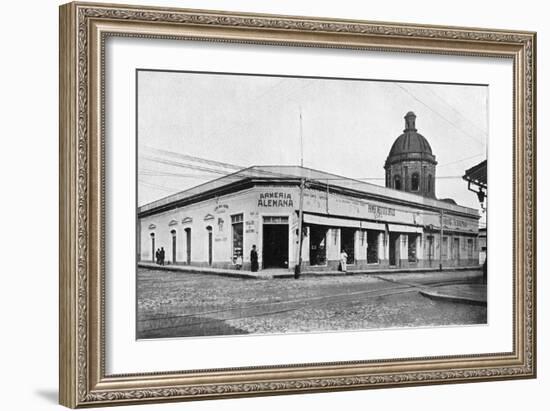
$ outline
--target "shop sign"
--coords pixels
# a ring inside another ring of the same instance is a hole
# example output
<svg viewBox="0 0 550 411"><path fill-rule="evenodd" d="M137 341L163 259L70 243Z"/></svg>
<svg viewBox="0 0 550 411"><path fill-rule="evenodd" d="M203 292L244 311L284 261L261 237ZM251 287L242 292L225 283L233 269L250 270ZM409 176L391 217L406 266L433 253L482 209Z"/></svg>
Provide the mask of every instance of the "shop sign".
<svg viewBox="0 0 550 411"><path fill-rule="evenodd" d="M453 217L444 217L443 219L443 223L444 227L460 228L463 229L469 228L469 225L467 221Z"/></svg>
<svg viewBox="0 0 550 411"><path fill-rule="evenodd" d="M214 210L216 214L217 213L225 213L228 209L230 207L226 204L220 204L216 206Z"/></svg>
<svg viewBox="0 0 550 411"><path fill-rule="evenodd" d="M254 233L255 231L255 221L253 220L249 220L245 222L245 232L248 233Z"/></svg>
<svg viewBox="0 0 550 411"><path fill-rule="evenodd" d="M280 192L267 192L263 193L260 193L259 198L257 202L257 207L274 207L278 208L283 207L294 207L292 196L290 193Z"/></svg>
<svg viewBox="0 0 550 411"><path fill-rule="evenodd" d="M368 211L369 213L373 213L375 218L377 219L381 218L385 216L395 216L395 209L388 207L381 206L369 203L368 202L367 208L368 206Z"/></svg>

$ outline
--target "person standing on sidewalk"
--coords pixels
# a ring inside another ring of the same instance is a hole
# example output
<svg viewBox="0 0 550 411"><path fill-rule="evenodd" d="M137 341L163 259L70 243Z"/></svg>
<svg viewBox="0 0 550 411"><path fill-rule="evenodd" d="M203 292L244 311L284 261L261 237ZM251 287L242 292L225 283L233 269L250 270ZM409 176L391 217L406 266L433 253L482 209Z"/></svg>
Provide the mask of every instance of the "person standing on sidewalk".
<svg viewBox="0 0 550 411"><path fill-rule="evenodd" d="M256 245L253 245L250 253L251 267L251 271L253 272L257 272L259 267L258 262L258 254L256 250Z"/></svg>
<svg viewBox="0 0 550 411"><path fill-rule="evenodd" d="M341 254L340 255L340 261L341 271L345 273L347 272L347 261L348 255L345 250L342 250Z"/></svg>
<svg viewBox="0 0 550 411"><path fill-rule="evenodd" d="M235 261L236 268L237 270L241 270L243 265L243 259L242 255L239 254L236 258Z"/></svg>

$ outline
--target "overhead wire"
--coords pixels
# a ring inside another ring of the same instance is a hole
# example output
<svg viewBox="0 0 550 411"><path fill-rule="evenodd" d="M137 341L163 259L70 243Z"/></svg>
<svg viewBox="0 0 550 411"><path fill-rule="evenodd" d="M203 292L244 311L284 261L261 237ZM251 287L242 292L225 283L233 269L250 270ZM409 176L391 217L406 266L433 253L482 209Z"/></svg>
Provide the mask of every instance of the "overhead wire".
<svg viewBox="0 0 550 411"><path fill-rule="evenodd" d="M184 168L208 173L221 175L227 178L240 178L244 176L249 177L259 173L272 176L276 176L290 178L304 178L304 176L257 169L251 170L238 165L198 157L162 149L150 147L145 148L159 155L165 155L174 157L183 160L200 163L202 165L184 163L159 157L145 156L144 159L171 166ZM394 84L414 99L418 101L462 133L478 143L483 144L477 138L466 132L460 127L417 97L404 87L395 82ZM362 177L356 178L334 177L326 178L320 177L314 178L308 177L308 180L323 182L336 181L345 181L354 182L384 180L384 177ZM198 175L194 174L183 175L183 174L164 172L156 172L153 170L140 170L140 175L145 176L170 176L179 177L202 178ZM271 87L265 92L254 98L258 100L269 94L270 90L277 88L283 82L282 80ZM141 181L145 184L168 191L175 192L180 191L177 189L173 189L155 184ZM441 167L471 159L482 155L484 153L480 153L473 156L441 165ZM220 130L226 133L232 129L245 126L252 122L236 124L228 129ZM436 179L457 179L462 178L462 176L436 176ZM289 96L296 93L298 89L294 88L287 96L287 101ZM307 83L303 88L313 85L313 83ZM232 170L229 172L218 168L226 168ZM440 99L440 97L432 93Z"/></svg>
<svg viewBox="0 0 550 411"><path fill-rule="evenodd" d="M486 138L487 136L487 130L482 128L470 119L463 114L445 99L442 97L431 88L425 88L424 90L428 91L431 94L448 107L457 115L467 122L475 128Z"/></svg>
<svg viewBox="0 0 550 411"><path fill-rule="evenodd" d="M431 111L462 133L462 134L478 144L483 145L485 144L476 137L474 136L464 130L438 111L436 110L430 105L426 103L412 93L406 88L398 83L391 83L402 90L412 98L420 103L426 107Z"/></svg>
<svg viewBox="0 0 550 411"><path fill-rule="evenodd" d="M221 174L225 177L240 179L244 177L253 177L255 171L261 171L256 169L244 174L239 172L228 174L220 170L211 170L214 172ZM186 168L201 170L201 171L205 169L205 167L198 166L190 164L184 164L173 161L161 159L154 159L165 164L174 165ZM403 208L393 206L388 208L390 208L415 215L425 214L426 215L438 215L438 212L426 211L415 211ZM308 180L317 182L321 184L328 181L350 181L352 184L355 179L339 178L341 177L331 178L324 178L320 177L318 178L308 178ZM301 177L293 174L272 172L278 177L295 178L301 178ZM446 177L453 178L462 178L458 176L442 176L442 178ZM173 189L172 191L173 195L182 190ZM167 190L171 190L166 187L160 186L153 184L153 185ZM267 170L261 170L266 172L272 174ZM176 173L168 173L171 174L179 175Z"/></svg>

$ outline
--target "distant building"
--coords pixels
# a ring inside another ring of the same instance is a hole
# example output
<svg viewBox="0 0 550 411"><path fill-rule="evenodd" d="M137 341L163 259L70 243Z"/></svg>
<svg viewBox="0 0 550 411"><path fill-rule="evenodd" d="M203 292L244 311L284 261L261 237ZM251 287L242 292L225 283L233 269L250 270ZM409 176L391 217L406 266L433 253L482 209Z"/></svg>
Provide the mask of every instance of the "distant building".
<svg viewBox="0 0 550 411"><path fill-rule="evenodd" d="M485 227L479 229L478 243L479 245L479 263L482 264L484 263L487 257L487 228Z"/></svg>
<svg viewBox="0 0 550 411"><path fill-rule="evenodd" d="M397 138L385 163L386 187L376 185L316 170L295 166L254 166L181 192L138 208L138 258L142 261L154 261L155 250L163 245L168 263L227 268L234 268L238 257L243 257L243 269L250 269L250 249L256 244L261 269L292 269L300 256L298 233L301 183L305 178L306 186L303 192L303 219L302 270L336 270L341 251L346 251L350 270L357 269L366 270L383 268L479 266L478 221L480 216L477 210L457 205L452 201L435 199L435 169L437 162L426 139L416 132L414 113L407 113L405 133Z"/></svg>
<svg viewBox="0 0 550 411"><path fill-rule="evenodd" d="M466 170L463 179L468 182L468 189L476 194L481 207L484 209L485 207L485 201L487 197L488 184L487 183L487 160L485 160Z"/></svg>
<svg viewBox="0 0 550 411"><path fill-rule="evenodd" d="M487 160L480 161L481 162L466 170L463 179L468 182L468 189L476 194L481 207L481 208L485 210L485 204L487 197L488 190L487 177ZM487 256L487 228L485 227L479 229L479 239L478 239L480 250L480 264L485 263Z"/></svg>

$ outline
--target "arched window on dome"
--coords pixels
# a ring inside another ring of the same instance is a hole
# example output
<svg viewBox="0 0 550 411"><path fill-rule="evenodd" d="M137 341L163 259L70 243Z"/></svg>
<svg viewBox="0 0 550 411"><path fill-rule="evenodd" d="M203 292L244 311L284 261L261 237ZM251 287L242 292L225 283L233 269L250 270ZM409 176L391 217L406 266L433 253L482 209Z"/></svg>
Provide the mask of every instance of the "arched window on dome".
<svg viewBox="0 0 550 411"><path fill-rule="evenodd" d="M394 176L394 187L396 190L400 190L402 189L401 184L401 179L399 175L395 175L397 176Z"/></svg>
<svg viewBox="0 0 550 411"><path fill-rule="evenodd" d="M433 192L432 191L432 175L430 174L429 176L428 174L427 191L429 193Z"/></svg>
<svg viewBox="0 0 550 411"><path fill-rule="evenodd" d="M411 190L414 191L418 191L419 189L419 174L415 172L415 173L412 174L411 179Z"/></svg>

